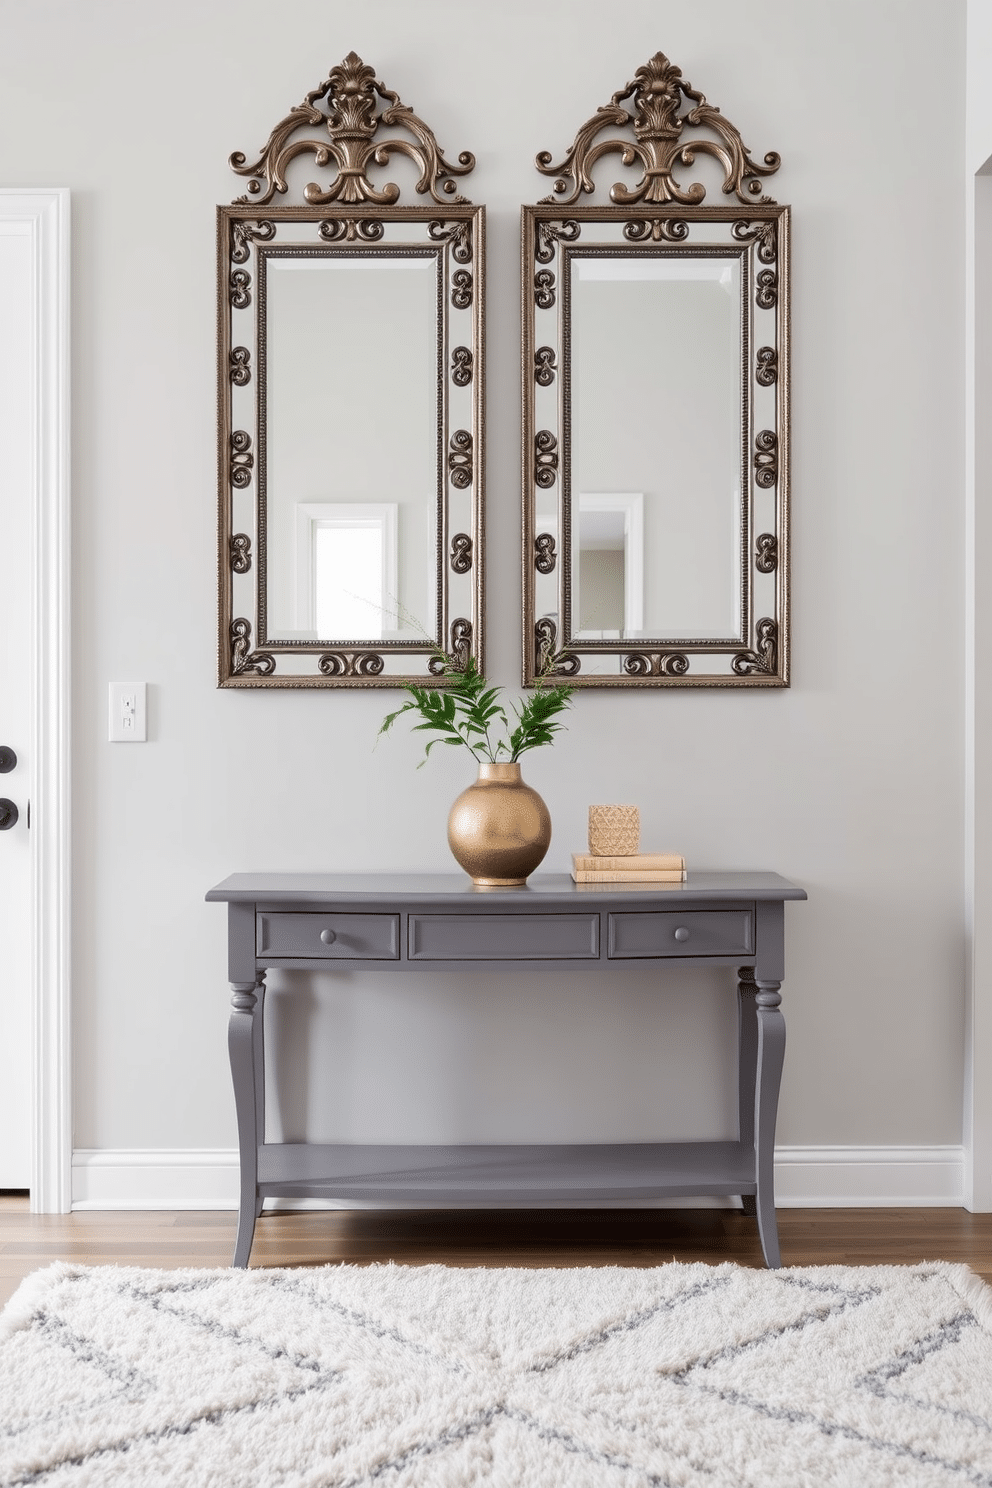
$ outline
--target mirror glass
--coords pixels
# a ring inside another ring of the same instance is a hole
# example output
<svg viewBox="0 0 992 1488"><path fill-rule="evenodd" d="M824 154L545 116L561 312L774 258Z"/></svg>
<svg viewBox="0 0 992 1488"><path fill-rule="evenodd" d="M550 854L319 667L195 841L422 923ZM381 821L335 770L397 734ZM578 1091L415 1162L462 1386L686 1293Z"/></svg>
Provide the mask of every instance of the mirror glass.
<svg viewBox="0 0 992 1488"><path fill-rule="evenodd" d="M740 264L737 256L694 258L649 255L637 251L570 256L572 575L573 633L578 639L728 637L740 634L741 421L743 412L741 378L742 309Z"/></svg>
<svg viewBox="0 0 992 1488"><path fill-rule="evenodd" d="M265 370L268 393L265 414L267 504L264 518L269 638L359 642L418 637L436 631L436 554L438 519L438 432L443 324L439 315L439 257L437 251L359 255L328 250L319 256L267 253L265 266L267 311ZM380 336L368 332L375 326L389 326L387 355Z"/></svg>

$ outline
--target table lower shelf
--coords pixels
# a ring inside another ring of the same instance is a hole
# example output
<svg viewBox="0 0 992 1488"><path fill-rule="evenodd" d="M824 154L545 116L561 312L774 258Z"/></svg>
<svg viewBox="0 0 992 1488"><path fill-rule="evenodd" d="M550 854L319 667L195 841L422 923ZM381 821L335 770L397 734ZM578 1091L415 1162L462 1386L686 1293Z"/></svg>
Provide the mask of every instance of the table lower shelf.
<svg viewBox="0 0 992 1488"><path fill-rule="evenodd" d="M261 1197L318 1197L430 1205L441 1200L476 1204L614 1200L644 1200L671 1197L753 1195L756 1191L754 1150L737 1142L692 1142L566 1145L471 1145L449 1146L317 1144L265 1144L258 1149L258 1192Z"/></svg>

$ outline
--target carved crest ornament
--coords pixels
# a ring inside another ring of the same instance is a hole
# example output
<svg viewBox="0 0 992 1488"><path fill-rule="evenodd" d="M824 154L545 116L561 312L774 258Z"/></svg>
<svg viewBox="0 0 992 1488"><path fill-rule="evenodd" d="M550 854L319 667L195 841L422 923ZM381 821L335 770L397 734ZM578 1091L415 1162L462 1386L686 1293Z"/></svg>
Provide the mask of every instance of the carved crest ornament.
<svg viewBox="0 0 992 1488"><path fill-rule="evenodd" d="M407 155L422 171L415 189L438 202L464 204L467 199L457 193L457 178L472 171L476 160L470 152L461 152L455 165L446 160L430 127L376 77L375 72L353 50L329 75L276 125L258 159L249 165L242 151L229 156L231 169L248 179L247 194L236 199L236 204L264 205L288 189L286 171L292 159L309 153L318 167L336 167L337 177L327 188L311 182L303 189L304 200L311 205L372 203L381 206L394 205L401 190L394 182L375 187L367 175L370 165L385 166L393 154ZM293 139L298 130L322 128L322 138ZM380 131L395 128L405 130L411 137L377 138ZM377 98L388 106L376 113Z"/></svg>
<svg viewBox="0 0 992 1488"><path fill-rule="evenodd" d="M775 204L762 193L761 178L774 174L782 163L777 152L767 152L761 164L753 160L736 127L683 79L681 71L660 51L637 70L632 81L582 125L564 159L555 165L551 152L540 152L535 163L543 174L556 177L553 196L542 199L542 204L574 205L583 194L595 191L591 170L598 160L609 153L621 154L624 166L639 163L643 170L642 180L629 187L620 182L613 184L609 195L615 205L679 203L698 206L705 198L705 186L698 181L683 189L672 176L676 165L691 167L697 154L711 154L724 169L723 193L736 195L742 203ZM634 138L598 138L606 129L632 126ZM717 138L703 134L682 142L685 130L710 130ZM633 98L633 113L621 105Z"/></svg>

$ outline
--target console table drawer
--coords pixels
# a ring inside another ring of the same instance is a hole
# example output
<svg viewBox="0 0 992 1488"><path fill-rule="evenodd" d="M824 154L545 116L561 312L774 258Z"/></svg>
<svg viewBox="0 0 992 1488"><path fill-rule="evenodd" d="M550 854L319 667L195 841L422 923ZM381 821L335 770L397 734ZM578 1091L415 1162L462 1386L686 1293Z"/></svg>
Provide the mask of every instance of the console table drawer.
<svg viewBox="0 0 992 1488"><path fill-rule="evenodd" d="M399 915L384 914L306 913L259 913L256 918L256 937L257 953L289 958L364 959L399 959Z"/></svg>
<svg viewBox="0 0 992 1488"><path fill-rule="evenodd" d="M752 955L754 948L753 917L751 908L738 910L638 912L609 914L608 956L613 959L673 956L685 957L713 955Z"/></svg>
<svg viewBox="0 0 992 1488"><path fill-rule="evenodd" d="M597 913L549 915L535 914L432 915L411 913L409 919L409 954L409 961L449 960L546 960L599 959L599 917Z"/></svg>

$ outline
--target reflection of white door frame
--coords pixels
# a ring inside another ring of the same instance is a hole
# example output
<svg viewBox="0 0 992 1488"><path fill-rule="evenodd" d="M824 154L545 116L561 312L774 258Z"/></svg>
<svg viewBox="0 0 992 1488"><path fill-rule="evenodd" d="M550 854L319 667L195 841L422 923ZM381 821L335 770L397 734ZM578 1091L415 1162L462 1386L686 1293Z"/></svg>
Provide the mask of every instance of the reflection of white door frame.
<svg viewBox="0 0 992 1488"><path fill-rule="evenodd" d="M361 639L382 638L386 633L399 628L399 618L393 626L386 623L396 612L386 607L397 604L397 503L355 503L324 502L320 503L296 503L296 630L316 634L316 592L315 579L316 533L318 529L341 529L374 528L382 533L382 570L381 589L384 607L367 632Z"/></svg>
<svg viewBox="0 0 992 1488"><path fill-rule="evenodd" d="M34 1212L68 1212L71 1204L70 892L69 739L70 590L69 497L69 195L66 189L0 189L0 219L8 230L20 223L30 236L33 280L30 366L23 369L31 388L31 601L29 623L31 642L31 751L34 761L30 838L31 908L29 934L31 945L31 1207Z"/></svg>
<svg viewBox="0 0 992 1488"><path fill-rule="evenodd" d="M584 514L621 512L624 517L624 628L626 636L643 631L644 599L644 506L643 493L584 493L579 494L579 545L573 540L573 549L581 546L581 519ZM573 560L573 629L577 629L576 619L580 614L580 601L578 585L579 563Z"/></svg>

